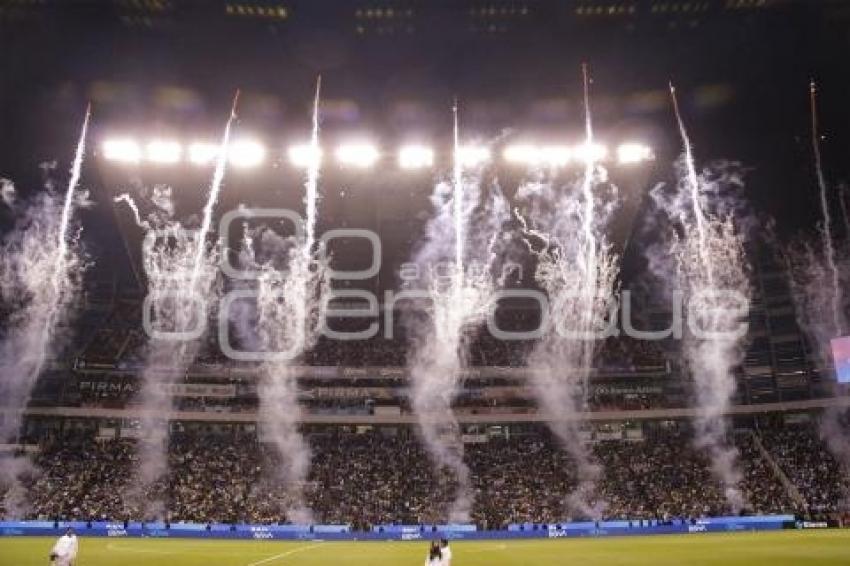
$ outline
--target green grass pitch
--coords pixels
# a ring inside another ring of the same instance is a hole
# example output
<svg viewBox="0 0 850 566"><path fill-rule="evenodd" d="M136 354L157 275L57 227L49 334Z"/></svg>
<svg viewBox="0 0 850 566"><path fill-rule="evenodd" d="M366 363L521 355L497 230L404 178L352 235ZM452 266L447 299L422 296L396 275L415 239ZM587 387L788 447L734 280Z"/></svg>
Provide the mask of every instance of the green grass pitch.
<svg viewBox="0 0 850 566"><path fill-rule="evenodd" d="M850 564L850 531L826 531L683 535L584 539L453 542L453 566L610 566L663 566L810 565L825 566ZM311 542L235 541L185 539L91 538L81 537L77 566L275 566L286 565L311 566L422 566L427 548L427 542ZM29 537L0 538L0 566L46 566L53 539Z"/></svg>

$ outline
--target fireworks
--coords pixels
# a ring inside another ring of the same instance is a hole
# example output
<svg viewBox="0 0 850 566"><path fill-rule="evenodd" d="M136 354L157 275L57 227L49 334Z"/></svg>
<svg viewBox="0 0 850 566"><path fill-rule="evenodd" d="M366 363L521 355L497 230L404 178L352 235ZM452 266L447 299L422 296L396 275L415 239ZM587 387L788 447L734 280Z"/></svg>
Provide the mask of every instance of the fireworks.
<svg viewBox="0 0 850 566"><path fill-rule="evenodd" d="M58 325L68 321L70 312L77 298L85 265L79 244L79 232L73 231L73 212L87 198L78 191L86 145L90 114L87 108L79 137L66 191L63 199L51 192L40 195L31 203L18 210L19 220L16 227L3 242L0 266L0 288L5 303L16 306L0 343L0 399L16 410L7 414L0 425L0 442L14 442L22 422L22 414L17 411L27 405L31 391L51 355L59 353L66 336L56 336ZM6 507L12 515L20 514L25 504L16 485L25 465L4 459L0 464L0 482L11 486ZM13 190L7 181L3 188L9 202Z"/></svg>

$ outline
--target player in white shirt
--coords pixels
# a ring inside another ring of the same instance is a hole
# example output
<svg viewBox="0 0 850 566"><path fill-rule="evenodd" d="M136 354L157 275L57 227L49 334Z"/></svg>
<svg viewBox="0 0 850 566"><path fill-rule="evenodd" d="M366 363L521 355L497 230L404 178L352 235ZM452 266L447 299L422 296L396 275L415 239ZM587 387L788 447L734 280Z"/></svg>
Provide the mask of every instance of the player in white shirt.
<svg viewBox="0 0 850 566"><path fill-rule="evenodd" d="M74 566L78 550L78 541L73 529L68 528L65 534L60 537L56 542L50 554L50 558L52 566Z"/></svg>
<svg viewBox="0 0 850 566"><path fill-rule="evenodd" d="M452 553L447 539L443 538L440 542L440 548L442 559L442 566L451 566Z"/></svg>

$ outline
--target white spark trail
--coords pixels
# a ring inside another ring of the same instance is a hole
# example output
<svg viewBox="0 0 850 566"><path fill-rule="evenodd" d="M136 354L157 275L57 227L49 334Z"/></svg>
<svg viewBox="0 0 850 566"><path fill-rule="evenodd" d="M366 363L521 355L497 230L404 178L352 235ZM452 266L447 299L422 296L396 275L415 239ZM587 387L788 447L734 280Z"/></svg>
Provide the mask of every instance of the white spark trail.
<svg viewBox="0 0 850 566"><path fill-rule="evenodd" d="M850 221L847 214L844 187L839 192L841 210L845 229L845 240L842 245L836 241L828 197L828 186L823 169L820 139L816 83L812 80L809 86L809 95L811 126L811 143L822 218L819 228L820 247L806 241L789 246L785 259L796 310L798 323L809 339L817 363L824 373L831 367L829 350L830 340L846 335L848 323L844 309L845 301L842 281L846 284L848 276L848 244L850 240ZM820 436L846 473L850 473L850 442L847 437L845 417L847 410L837 407L828 407L823 412L820 422ZM844 493L844 500L838 503L841 509L850 508L850 494ZM834 383L833 396L842 395L840 385Z"/></svg>
<svg viewBox="0 0 850 566"><path fill-rule="evenodd" d="M47 319L42 329L41 338L39 345L40 354L36 365L33 370L33 382L41 372L47 356L47 346L54 328L63 291L63 281L66 277L66 273L68 249L68 234L75 198L75 192L81 176L87 134L91 111L90 105L87 107L82 128L76 149L68 185L58 227L56 260L51 279L52 297Z"/></svg>
<svg viewBox="0 0 850 566"><path fill-rule="evenodd" d="M133 211L138 223L148 231L143 248L143 262L146 275L152 320L165 336L149 335L139 396L142 430L146 435L138 444L139 467L136 471L136 480L128 485L124 500L130 515L147 519L153 517L162 518L165 508L163 480L168 470L168 423L159 418L158 414L173 407L173 399L167 386L183 377L196 358L201 347L201 340L206 333L207 319L212 302L209 298L216 293L216 259L221 251L206 245L226 171L232 127L236 119L239 94L237 89L219 147L212 179L208 191L199 228L192 234L171 217L173 206L165 200L168 193L154 191L154 199L166 218L154 218L152 222L142 222L137 207L129 195L119 196L116 201L126 202ZM195 327L202 327L200 335L188 336ZM173 333L185 333L177 337Z"/></svg>
<svg viewBox="0 0 850 566"><path fill-rule="evenodd" d="M298 377L291 363L317 342L321 297L329 291L323 265L316 261L315 234L318 211L318 185L321 163L319 156L321 77L317 81L312 113L311 158L306 174L304 201L306 212L306 225L301 242L294 237L284 240L267 230L258 241L259 248L273 259L265 263L257 260L253 236L249 233L243 246L247 256L246 261L258 269L256 318L253 322L261 351L268 353L270 357L261 363L259 390L259 418L264 435L271 440L280 462L273 479L282 483L279 504L288 521L300 524L311 524L314 520L312 511L307 504L304 490L309 474L311 457L310 450L299 430L301 408L298 402ZM287 273L280 273L274 264L274 259L287 259ZM288 352L286 356L275 357L275 352Z"/></svg>
<svg viewBox="0 0 850 566"><path fill-rule="evenodd" d="M464 272L464 235L463 168L461 157L459 114L458 103L456 99L453 108L453 145L454 149L453 168L453 208L455 243L455 268L458 280L456 287L462 286L462 280Z"/></svg>
<svg viewBox="0 0 850 566"><path fill-rule="evenodd" d="M236 116L236 111L240 92L237 90L232 103L230 116L226 124L217 155L214 173L208 194L208 198L203 210L202 222L197 235L197 241L189 289L193 291L205 258L206 244L206 239L210 231L214 209L218 199L225 173L229 150L231 128Z"/></svg>
<svg viewBox="0 0 850 566"><path fill-rule="evenodd" d="M546 416L547 424L560 444L569 454L576 467L577 485L565 503L566 512L584 517L601 518L606 504L598 498L596 486L601 473L582 437L580 420L574 417L586 407L595 349L604 332L612 302L616 303L615 289L618 259L605 240L604 230L616 203L616 187L607 183L607 178L593 151L594 137L590 96L590 78L587 65L582 65L585 137L584 170L580 177L569 182L560 182L555 176L550 180L529 182L522 185L516 197L524 206L525 218L517 211L528 249L537 259L535 279L548 296L548 318L551 322L529 356L527 363L532 370L534 389L540 409ZM606 203L603 194L596 195L604 188L610 189L610 201Z"/></svg>
<svg viewBox="0 0 850 566"><path fill-rule="evenodd" d="M695 161L691 142L681 115L675 86L670 82L669 88L674 112L683 146L684 156L684 165L694 221L696 225L701 263L708 277L709 285L713 285L713 274L710 260L706 254L706 218L702 206L702 200L699 177L696 171Z"/></svg>
<svg viewBox="0 0 850 566"><path fill-rule="evenodd" d="M319 110L321 86L321 75L317 79L313 107L310 149L310 157L305 186L305 195L304 199L306 211L306 240L303 247L303 252L306 258L311 256L315 239L315 229L317 216L318 184L321 164L319 138Z"/></svg>
<svg viewBox="0 0 850 566"><path fill-rule="evenodd" d="M587 64L582 64L583 86L583 96L585 116L585 147L586 155L584 175L582 183L582 194L584 201L584 213L582 221L585 243L587 250L584 256L589 263L586 267L585 272L586 278L595 276L596 238L594 231L594 204L593 186L594 174L597 164L593 158L592 148L594 141L589 90L589 78Z"/></svg>
<svg viewBox="0 0 850 566"><path fill-rule="evenodd" d="M690 330L683 342L683 355L694 381L696 400L700 410L694 422L697 448L707 450L714 475L721 483L727 502L735 513L746 505L740 487L742 476L738 462L738 451L729 441L725 415L735 390L734 368L741 362L743 334L736 330L749 311L751 292L748 275L748 264L743 245L743 236L736 228L732 215L708 215L703 195L715 188L709 181L697 174L689 137L679 109L675 87L671 84L670 89L672 104L683 145L683 159L678 190L689 193L686 199L690 204L690 215L676 205L668 211L671 219L678 223L682 233L672 244L673 257L677 260L677 279L689 302Z"/></svg>
<svg viewBox="0 0 850 566"><path fill-rule="evenodd" d="M817 99L817 90L815 82L811 80L810 87L811 134L811 141L815 165L815 170L819 191L821 210L823 217L822 238L831 281L831 296L833 331L835 337L843 334L842 305L843 301L839 272L836 262L836 254L832 229L832 220L827 197L827 185L823 171L818 124Z"/></svg>
<svg viewBox="0 0 850 566"><path fill-rule="evenodd" d="M140 210L134 199L128 193L124 193L113 198L113 202L118 203L124 202L130 209L134 217L137 226L146 229L150 229L150 224L141 218Z"/></svg>
<svg viewBox="0 0 850 566"><path fill-rule="evenodd" d="M418 297L404 319L410 343L408 358L411 402L418 424L418 431L440 481L441 493L433 494L434 503L428 520L470 521L473 501L471 475L465 462L461 428L451 406L458 393L463 369L468 362L469 330L483 322L495 289L495 282L491 272L498 255L496 235L502 231L510 212L498 186L482 188L482 172L466 166L461 150L458 106L456 101L452 109L454 146L454 161L449 181L437 183L432 200L436 212L428 222L425 239L412 258L424 276L417 282ZM454 492L451 503L441 500L450 492ZM448 508L445 514L438 507L445 503Z"/></svg>
<svg viewBox="0 0 850 566"><path fill-rule="evenodd" d="M85 265L78 246L79 232L73 233L71 227L74 209L86 201L78 189L81 176L91 112L90 105L86 110L71 169L68 183L61 210L57 205L56 195L50 191L22 210L15 227L3 241L0 257L0 293L13 310L6 321L0 345L0 402L9 410L0 421L0 443L11 443L19 433L25 408L33 387L41 374L49 357L60 350L67 337L59 335L59 325L70 320L70 310L80 286ZM35 467L25 459L11 457L0 460L0 488L5 487L4 507L8 516L22 516L26 511L26 494L21 483L22 475L36 473ZM14 206L14 188L7 182L3 186L4 202Z"/></svg>

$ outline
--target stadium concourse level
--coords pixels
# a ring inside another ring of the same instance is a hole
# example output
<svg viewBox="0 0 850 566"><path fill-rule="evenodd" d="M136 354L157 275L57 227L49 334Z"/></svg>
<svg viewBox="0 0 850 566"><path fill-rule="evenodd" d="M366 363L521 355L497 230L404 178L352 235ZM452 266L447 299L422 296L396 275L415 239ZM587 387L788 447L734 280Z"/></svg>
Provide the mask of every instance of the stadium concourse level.
<svg viewBox="0 0 850 566"><path fill-rule="evenodd" d="M319 524L349 524L357 530L380 524L434 524L446 519L441 514L450 499L452 485L434 473L425 452L410 428L379 429L356 433L348 429L330 428L308 435L313 454L311 474L305 492ZM702 453L694 449L684 423L666 422L647 432L642 440L607 440L594 443L591 452L602 469L597 496L608 504L604 518L635 520L684 520L730 513ZM194 432L172 433L169 452L169 475L149 492L165 501L168 521L278 523L287 521L274 494L285 492L274 480L275 457L253 437ZM533 427L516 434L467 445L466 460L471 468L475 493L473 520L481 529L500 529L511 523L549 524L582 517L568 515L563 504L576 482L575 467L545 430ZM122 497L136 467L134 440L97 440L88 432L40 438L41 449L35 459L41 472L27 479L31 509L28 518L80 520L146 519ZM836 517L848 483L809 424L794 427L738 432L735 436L744 474L740 486L749 504L746 513L793 513L814 518Z"/></svg>

